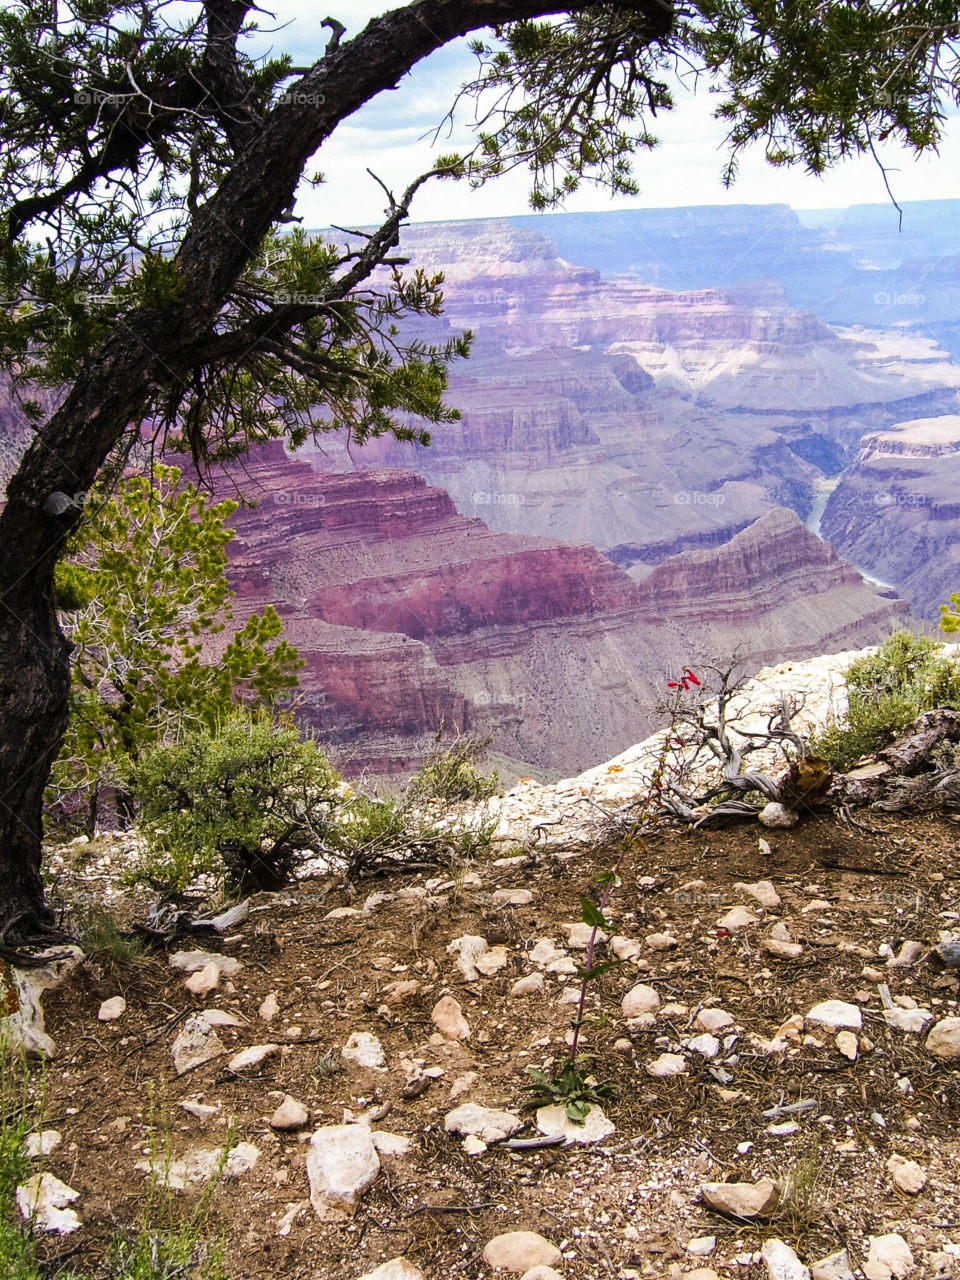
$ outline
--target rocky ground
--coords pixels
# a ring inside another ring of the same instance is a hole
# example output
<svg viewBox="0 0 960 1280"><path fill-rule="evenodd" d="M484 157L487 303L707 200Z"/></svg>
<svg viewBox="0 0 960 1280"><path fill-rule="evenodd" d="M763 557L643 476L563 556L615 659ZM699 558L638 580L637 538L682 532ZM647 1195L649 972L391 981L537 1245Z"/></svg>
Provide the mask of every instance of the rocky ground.
<svg viewBox="0 0 960 1280"><path fill-rule="evenodd" d="M877 1280L960 1275L957 973L929 952L960 932L956 826L938 817L866 813L858 830L825 811L786 831L740 825L709 832L662 828L631 856L609 911L611 934L602 951L621 962L592 985L583 1036L595 1077L620 1091L566 1145L522 1145L556 1129L557 1115L522 1112L526 1068L556 1064L566 1050L583 952L580 899L611 860L610 852L497 848L488 860L435 873L424 870L351 887L331 877L253 899L246 917L120 966L90 955L42 999L56 1052L47 1069L42 1168L75 1192L65 1225L76 1230L41 1236L43 1254L95 1272L112 1233L135 1226L150 1189L150 1162L193 1205L232 1127L234 1147L212 1201L211 1231L223 1233L231 1280L278 1274L293 1280L405 1280L529 1273L530 1278L657 1277L794 1280L855 1275ZM66 850L57 894L97 898L113 882L121 847L103 841Z"/></svg>

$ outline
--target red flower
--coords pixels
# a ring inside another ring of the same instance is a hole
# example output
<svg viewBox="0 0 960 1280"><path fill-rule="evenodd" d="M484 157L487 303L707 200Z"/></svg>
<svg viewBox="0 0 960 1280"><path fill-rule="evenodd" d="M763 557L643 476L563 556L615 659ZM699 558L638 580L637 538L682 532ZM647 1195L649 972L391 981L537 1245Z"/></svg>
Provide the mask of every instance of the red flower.
<svg viewBox="0 0 960 1280"><path fill-rule="evenodd" d="M678 682L674 681L668 681L668 688L676 689L679 687Z"/></svg>
<svg viewBox="0 0 960 1280"><path fill-rule="evenodd" d="M701 683L694 673L688 669L685 669L685 676L691 683L699 687Z"/></svg>

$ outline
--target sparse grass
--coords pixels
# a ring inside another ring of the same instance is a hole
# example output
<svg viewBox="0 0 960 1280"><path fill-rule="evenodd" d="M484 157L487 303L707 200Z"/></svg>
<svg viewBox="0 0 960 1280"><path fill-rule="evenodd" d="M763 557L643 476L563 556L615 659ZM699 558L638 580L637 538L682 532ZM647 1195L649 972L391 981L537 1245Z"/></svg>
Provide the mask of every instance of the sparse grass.
<svg viewBox="0 0 960 1280"><path fill-rule="evenodd" d="M778 1219L786 1224L792 1236L798 1236L803 1232L822 1224L832 1181L823 1156L812 1150L799 1156L788 1168L778 1181L780 1196L777 1212Z"/></svg>
<svg viewBox="0 0 960 1280"><path fill-rule="evenodd" d="M225 1280L222 1244L207 1239L210 1203L234 1140L234 1130L230 1128L217 1173L206 1183L196 1208L185 1217L180 1213L173 1194L165 1185L165 1173L170 1163L169 1132L162 1110L159 1141L151 1103L150 1159L157 1172L151 1177L146 1203L138 1225L129 1233L116 1233L98 1275L108 1280L177 1280L187 1276L192 1280ZM43 1078L37 1081L24 1057L16 1055L0 1041L0 1277L4 1280L46 1280L51 1273L38 1256L36 1242L28 1224L23 1224L15 1198L16 1188L40 1168L23 1153L25 1136L42 1125ZM56 1272L59 1280L90 1280L88 1276Z"/></svg>
<svg viewBox="0 0 960 1280"><path fill-rule="evenodd" d="M132 933L121 929L113 915L103 906L92 903L74 905L80 931L81 946L86 953L116 966L128 965L140 957L143 951L143 941Z"/></svg>
<svg viewBox="0 0 960 1280"><path fill-rule="evenodd" d="M41 1273L37 1266L35 1244L29 1232L23 1229L15 1198L15 1190L33 1171L30 1161L24 1153L23 1144L27 1133L33 1128L30 1073L26 1060L0 1040L0 1273L4 1280L41 1280Z"/></svg>

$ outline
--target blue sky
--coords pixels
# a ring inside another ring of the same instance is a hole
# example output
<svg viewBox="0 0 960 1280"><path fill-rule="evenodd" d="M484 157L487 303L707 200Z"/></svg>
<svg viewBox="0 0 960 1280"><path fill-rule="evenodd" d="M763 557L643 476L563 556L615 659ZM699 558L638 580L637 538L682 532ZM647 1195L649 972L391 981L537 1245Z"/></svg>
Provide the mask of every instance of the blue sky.
<svg viewBox="0 0 960 1280"><path fill-rule="evenodd" d="M442 120L474 62L464 44L446 47L414 69L397 91L385 93L343 124L310 167L322 169L328 181L318 189L302 188L297 210L307 226L367 225L380 219L385 202L383 194L366 172L368 166L394 190L400 190L440 152L466 148L469 135L463 128L432 143L431 133ZM871 159L850 160L820 180L795 169L775 169L766 164L759 149L742 159L740 178L729 192L721 184L724 127L711 119L712 102L705 94L686 99L656 125L662 147L638 157L635 173L641 186L641 196L613 202L604 191L587 185L564 206L570 211L699 204L786 203L798 208L834 208L856 203L884 203L887 199L880 172ZM276 27L261 13L258 45L289 53L303 65L319 57L330 33L320 25L328 11L347 25L347 39L387 6L374 0L327 1L275 0L267 6L276 16ZM474 192L461 183L433 182L419 192L413 210L414 221L429 221L529 213L526 174L516 171ZM917 161L907 152L889 149L881 153L895 194L900 201L960 197L960 121L956 121L940 152Z"/></svg>

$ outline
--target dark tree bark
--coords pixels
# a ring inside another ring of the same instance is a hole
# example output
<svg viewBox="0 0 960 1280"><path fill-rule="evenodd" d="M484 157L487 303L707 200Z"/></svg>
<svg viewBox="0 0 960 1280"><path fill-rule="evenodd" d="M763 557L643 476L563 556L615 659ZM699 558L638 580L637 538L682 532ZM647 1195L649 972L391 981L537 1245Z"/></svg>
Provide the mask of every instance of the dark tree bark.
<svg viewBox="0 0 960 1280"><path fill-rule="evenodd" d="M69 518L45 513L44 505L50 494L88 491L104 462L157 394L188 380L229 291L267 233L291 203L306 162L342 121L381 91L391 88L421 59L454 38L481 27L567 11L571 6L543 0L422 0L372 21L357 37L329 51L298 84L298 91L260 123L241 110L232 114L242 151L217 191L197 209L176 258L183 285L178 303L132 311L120 317L57 411L31 444L10 484L0 520L0 935L26 937L50 924L40 877L43 792L67 722L69 682L68 646L58 628L53 599L53 576ZM647 15L652 39L669 29L669 9L658 0L644 0L630 8ZM208 6L221 38L230 25L219 16L223 3ZM220 48L220 81L230 83L230 67Z"/></svg>

